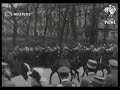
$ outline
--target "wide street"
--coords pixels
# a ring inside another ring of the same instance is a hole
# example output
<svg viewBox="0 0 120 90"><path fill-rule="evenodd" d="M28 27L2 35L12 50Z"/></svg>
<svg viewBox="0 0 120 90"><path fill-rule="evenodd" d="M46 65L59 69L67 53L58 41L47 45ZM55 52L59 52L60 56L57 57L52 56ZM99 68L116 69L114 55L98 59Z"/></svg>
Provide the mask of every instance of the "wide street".
<svg viewBox="0 0 120 90"><path fill-rule="evenodd" d="M46 87L49 86L47 87L52 86L54 86L59 83L59 79L57 73L54 73L53 77L52 75L52 83L53 84L49 85L49 78L51 73L51 69L43 69L42 67L43 71L44 72L40 73L42 78L41 77L42 83L41 84ZM16 86L20 87L24 87L26 84L25 85L25 80L19 75L16 80L16 77L12 78L12 81L15 82ZM79 72L79 76L81 80L81 76L83 72L83 68L82 67L78 70ZM74 81L77 85L78 87L80 84L77 79L77 78L76 76L73 80L73 83ZM99 70L97 73L98 75L102 75L102 74ZM70 80L71 76L71 74L69 77ZM19 80L18 78L19 76ZM40 72L41 72L41 71L40 70Z"/></svg>

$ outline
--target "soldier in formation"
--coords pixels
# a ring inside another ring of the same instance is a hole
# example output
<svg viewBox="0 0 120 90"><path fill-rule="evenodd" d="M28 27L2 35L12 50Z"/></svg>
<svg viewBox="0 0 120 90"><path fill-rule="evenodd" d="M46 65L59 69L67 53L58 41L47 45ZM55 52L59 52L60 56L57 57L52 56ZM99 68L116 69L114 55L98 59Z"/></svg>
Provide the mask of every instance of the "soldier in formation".
<svg viewBox="0 0 120 90"><path fill-rule="evenodd" d="M41 46L33 47L18 47L18 46L12 51L14 52L8 51L17 57L15 58L14 59L18 58L17 59L19 60L17 61L23 60L23 63L25 59L26 61L26 62L30 63L31 61L31 65L32 64L38 60L41 60L41 55L42 55L49 58L50 59L48 56L58 54L57 56L58 56L62 59L67 58L72 55L68 55L70 51L73 52L78 52L73 54L76 54L80 56L81 55L83 54L83 51L85 55L82 56L86 56L87 59L91 59L93 60L88 60L87 65L89 69L88 68L88 72L93 72L91 70L95 71L93 70L97 67L96 66L92 66L89 64L94 63L92 64L97 65L99 61L99 58L102 56L103 61L106 61L107 59L108 63L106 64L109 64L109 61L108 60L112 58L113 59L117 59L117 45L113 44L105 44L98 47L97 47L93 45L88 46L90 47L82 45L79 42L74 48L70 48L66 45L65 44L62 48L58 45L57 45L54 47L49 47L51 46L45 47L39 47ZM89 78L91 80L90 78L92 77L93 79L92 79L93 81L101 83L105 81L101 78L93 78L95 75L94 73L94 75L89 77L89 73L88 74L88 78L87 76L84 80L84 77L81 81L81 85L79 86L84 87L85 85L85 87L90 85L91 86L95 86L94 84L89 82ZM8 54L2 53L3 56L2 57L3 59L1 60L5 60L5 63L9 57L5 55L9 55ZM107 79L112 76L118 77L114 75L111 75L106 77L106 82L109 82L110 79ZM59 73L61 77L61 80L62 78L64 82L64 74L63 77L61 73ZM112 86L117 86L117 83L116 85L110 84L109 85L105 84L107 86L114 85ZM65 76L67 77L65 77L66 79L69 75L66 74ZM52 53L56 51L60 53L54 53L54 54ZM51 64L48 62L44 60L46 62L47 62L47 65ZM60 85L57 86L65 86L60 84ZM17 55L15 52L13 51L17 51ZM71 86L72 84L67 85L69 86L69 85ZM67 68L65 69L69 71ZM111 67L111 71L113 70ZM59 69L58 72L60 72ZM105 85L100 85L103 86ZM77 55L73 55L75 56ZM62 71L64 71L63 69ZM67 73L69 73L68 71ZM91 68L93 69L90 69Z"/></svg>

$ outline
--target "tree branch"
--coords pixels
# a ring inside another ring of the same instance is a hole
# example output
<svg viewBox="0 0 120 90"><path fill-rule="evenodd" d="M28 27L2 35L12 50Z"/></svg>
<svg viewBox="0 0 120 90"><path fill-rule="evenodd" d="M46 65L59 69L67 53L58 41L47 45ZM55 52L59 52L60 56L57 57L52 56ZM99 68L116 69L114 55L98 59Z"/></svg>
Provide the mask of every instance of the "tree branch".
<svg viewBox="0 0 120 90"><path fill-rule="evenodd" d="M8 18L3 15L7 20L9 23L10 21L10 25L11 23L13 26L13 24Z"/></svg>
<svg viewBox="0 0 120 90"><path fill-rule="evenodd" d="M21 28L21 29L26 35L27 31L25 31L25 30Z"/></svg>
<svg viewBox="0 0 120 90"><path fill-rule="evenodd" d="M28 19L24 19L26 20L22 20L24 21L16 26L22 26L20 25L24 24L24 22Z"/></svg>
<svg viewBox="0 0 120 90"><path fill-rule="evenodd" d="M48 17L49 16L51 12L56 6L56 3L50 10L50 12L48 13Z"/></svg>
<svg viewBox="0 0 120 90"><path fill-rule="evenodd" d="M6 23L4 22L2 22L2 25L6 25L7 26L13 30L13 28Z"/></svg>
<svg viewBox="0 0 120 90"><path fill-rule="evenodd" d="M33 6L35 10L35 4L33 2Z"/></svg>
<svg viewBox="0 0 120 90"><path fill-rule="evenodd" d="M106 9L107 5L105 5L101 8L97 9L97 12L95 12L95 15L97 15L103 11L105 7Z"/></svg>
<svg viewBox="0 0 120 90"><path fill-rule="evenodd" d="M6 7L3 8L5 8L10 11L12 11L8 8Z"/></svg>
<svg viewBox="0 0 120 90"><path fill-rule="evenodd" d="M17 19L17 21L21 20L23 17L21 17Z"/></svg>
<svg viewBox="0 0 120 90"><path fill-rule="evenodd" d="M12 9L13 13L15 12L15 8L13 4L11 3L9 3Z"/></svg>

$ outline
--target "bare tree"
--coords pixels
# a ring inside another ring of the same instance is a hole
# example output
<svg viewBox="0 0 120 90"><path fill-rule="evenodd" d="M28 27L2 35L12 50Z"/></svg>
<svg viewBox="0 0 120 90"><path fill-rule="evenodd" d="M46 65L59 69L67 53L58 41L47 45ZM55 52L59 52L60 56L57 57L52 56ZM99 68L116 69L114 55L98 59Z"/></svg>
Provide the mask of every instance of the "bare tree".
<svg viewBox="0 0 120 90"><path fill-rule="evenodd" d="M67 25L65 36L65 43L67 40L67 38L69 34L69 29L70 25L69 18L68 16Z"/></svg>
<svg viewBox="0 0 120 90"><path fill-rule="evenodd" d="M45 45L45 40L48 27L48 25L49 17L52 11L56 6L56 4L52 6L49 5L51 4L45 4L45 10L46 22L44 30L44 40L43 41ZM49 7L50 7L50 8L49 9Z"/></svg>
<svg viewBox="0 0 120 90"><path fill-rule="evenodd" d="M75 24L76 18L75 20L76 16L76 12L75 5L73 2L72 6L71 17L71 26L73 33L72 31L75 42L77 42L77 33L76 22Z"/></svg>
<svg viewBox="0 0 120 90"><path fill-rule="evenodd" d="M24 23L21 23L26 25L26 28L23 30L21 31L24 31L26 34L26 42L29 43L29 36L30 24L32 20L32 16L28 16L30 17L27 17L27 21L26 19ZM31 8L29 3L27 3L26 6L25 11L27 12L31 12L32 10L32 6Z"/></svg>
<svg viewBox="0 0 120 90"><path fill-rule="evenodd" d="M58 4L58 14L59 16L58 17L59 18L59 21L57 22L57 39L58 39L58 41L59 41L60 38L60 22L62 21L60 20L60 15L61 15L61 5L60 4ZM58 43L60 43L58 42Z"/></svg>
<svg viewBox="0 0 120 90"><path fill-rule="evenodd" d="M23 17L18 17L16 16L6 17L3 12L2 17L3 17L2 24L7 26L8 27L13 30L13 47L17 46L16 45L16 41L17 33L18 28L22 22L21 23L19 22L22 18L23 20ZM20 9L19 3L17 7L16 8L14 3L9 3L11 4L7 3L10 5L10 9L9 7L7 8L6 6L6 9L10 12L12 12L12 16L15 12L16 13L21 10ZM5 23L5 21L6 21L6 22Z"/></svg>
<svg viewBox="0 0 120 90"><path fill-rule="evenodd" d="M34 9L34 35L37 36L38 34L37 33L37 29L38 17L38 13L39 3L33 3Z"/></svg>
<svg viewBox="0 0 120 90"><path fill-rule="evenodd" d="M68 19L66 19L68 14L69 8L69 3L67 4L65 4L65 9L63 18L60 29L60 40L59 42L62 46L63 40L64 30L67 20Z"/></svg>
<svg viewBox="0 0 120 90"><path fill-rule="evenodd" d="M100 4L94 4L93 5L90 16L92 18L89 18L91 23L91 24L89 32L90 37L89 40L89 44L96 44L97 43L97 39L98 27L98 23L105 18L103 15L100 15L101 11L102 13L104 9L107 5L102 5L104 6L100 7L99 8ZM98 7L96 6L98 5Z"/></svg>

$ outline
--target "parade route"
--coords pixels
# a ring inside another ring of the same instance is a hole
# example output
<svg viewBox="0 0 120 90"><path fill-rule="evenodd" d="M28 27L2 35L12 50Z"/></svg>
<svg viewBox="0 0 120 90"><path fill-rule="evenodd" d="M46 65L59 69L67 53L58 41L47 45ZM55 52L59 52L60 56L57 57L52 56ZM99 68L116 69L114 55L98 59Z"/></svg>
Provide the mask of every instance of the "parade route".
<svg viewBox="0 0 120 90"><path fill-rule="evenodd" d="M51 72L51 69L43 69L43 73L41 73L41 78L42 84L41 82L42 86L46 87L53 86L54 86L59 83L59 79L57 73L54 73L53 77L52 75L52 83L53 84L49 85L49 80ZM23 75L18 75L20 76L17 76L13 78L12 79L13 82L15 83L16 87L26 87L26 83L22 76ZM73 80L73 82L77 84L78 87L80 85L80 81L79 83L76 76ZM83 68L82 67L78 70L79 72L79 76L81 80L81 76L83 72ZM100 75L102 74L100 71L96 72ZM71 74L69 77L70 80L71 76ZM29 81L28 83L30 83Z"/></svg>

